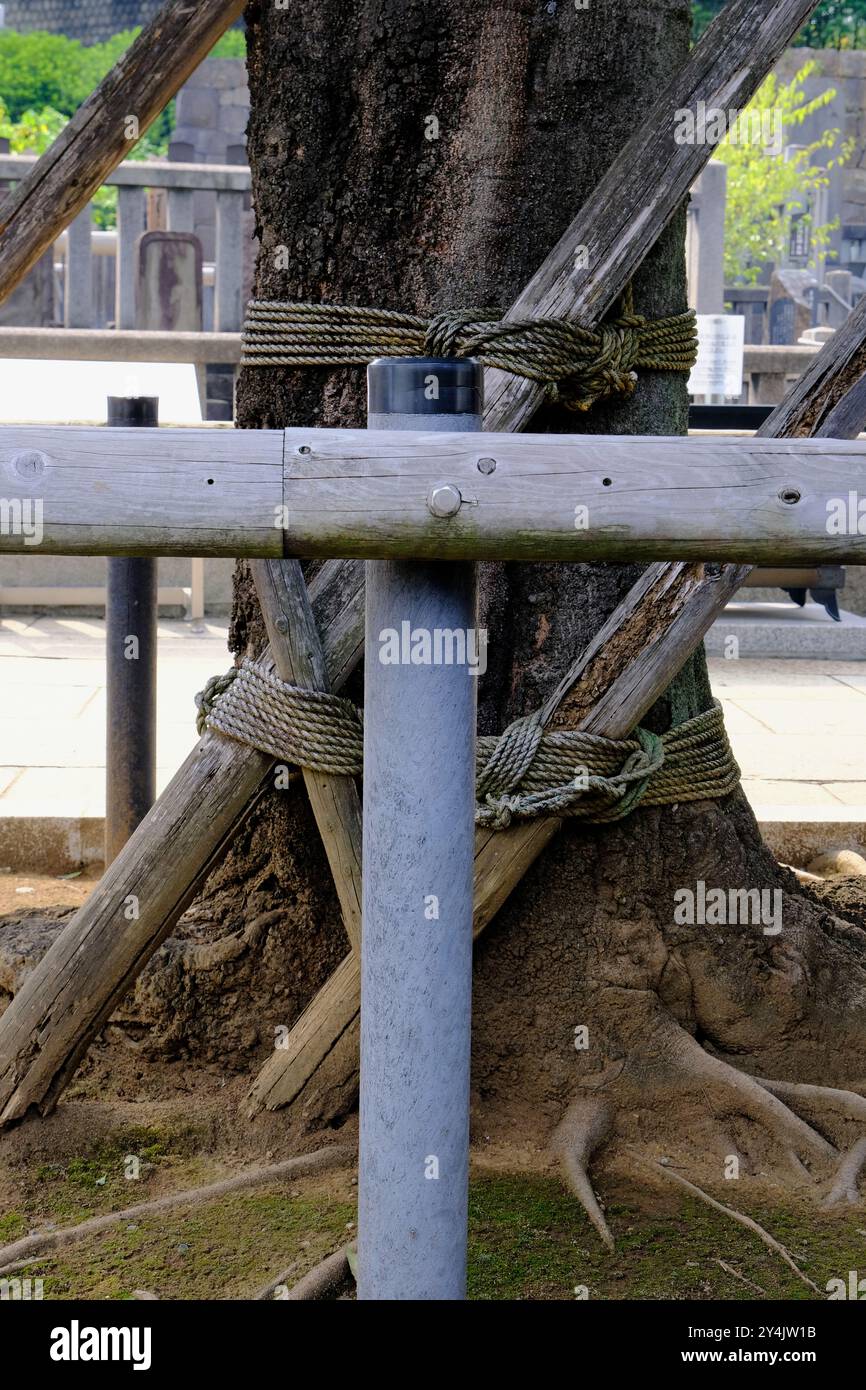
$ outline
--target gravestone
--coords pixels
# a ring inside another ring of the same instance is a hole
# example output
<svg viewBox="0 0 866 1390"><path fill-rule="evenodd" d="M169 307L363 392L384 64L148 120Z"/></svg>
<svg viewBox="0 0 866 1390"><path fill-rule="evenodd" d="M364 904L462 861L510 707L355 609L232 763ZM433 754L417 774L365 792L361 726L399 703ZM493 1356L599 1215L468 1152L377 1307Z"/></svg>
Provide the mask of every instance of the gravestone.
<svg viewBox="0 0 866 1390"><path fill-rule="evenodd" d="M202 258L200 241L192 234L163 231L148 231L138 238L138 273L136 287L136 328L146 331L202 331Z"/></svg>
<svg viewBox="0 0 866 1390"><path fill-rule="evenodd" d="M797 335L795 329L795 307L793 299L787 296L776 298L770 309L770 344L791 344L795 342Z"/></svg>
<svg viewBox="0 0 866 1390"><path fill-rule="evenodd" d="M771 344L793 344L812 323L812 311L811 292L817 283L813 274L805 270L785 267L776 271L771 278L769 307L769 340Z"/></svg>
<svg viewBox="0 0 866 1390"><path fill-rule="evenodd" d="M710 161L691 188L687 229L687 264L689 304L699 314L720 314L724 312L724 240L727 186L727 166L720 161Z"/></svg>

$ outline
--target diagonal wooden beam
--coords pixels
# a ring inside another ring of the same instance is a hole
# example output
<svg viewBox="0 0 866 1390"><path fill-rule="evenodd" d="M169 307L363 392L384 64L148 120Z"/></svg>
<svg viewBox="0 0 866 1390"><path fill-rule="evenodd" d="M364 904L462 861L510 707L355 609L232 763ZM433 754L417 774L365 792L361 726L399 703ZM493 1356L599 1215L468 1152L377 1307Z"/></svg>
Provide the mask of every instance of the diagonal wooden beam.
<svg viewBox="0 0 866 1390"><path fill-rule="evenodd" d="M64 127L59 136L12 193L0 205L0 304L26 273L87 204L108 175L123 159L223 34L240 16L247 0L169 0Z"/></svg>
<svg viewBox="0 0 866 1390"><path fill-rule="evenodd" d="M816 0L730 0L635 130L633 135L579 213L505 316L511 319L563 315L593 326L613 306L712 156L715 145L676 143L676 111L697 111L699 102L728 111L745 107L789 43L817 5ZM525 427L543 398L541 386L497 369L485 372L485 429L514 431Z"/></svg>
<svg viewBox="0 0 866 1390"><path fill-rule="evenodd" d="M279 678L297 686L323 691L331 690L327 659L319 634L300 564L296 561L259 561L249 563L268 634L272 653ZM361 929L361 855L362 809L355 781L350 776L331 776L303 768L303 775L309 799L331 868L350 946L359 949Z"/></svg>

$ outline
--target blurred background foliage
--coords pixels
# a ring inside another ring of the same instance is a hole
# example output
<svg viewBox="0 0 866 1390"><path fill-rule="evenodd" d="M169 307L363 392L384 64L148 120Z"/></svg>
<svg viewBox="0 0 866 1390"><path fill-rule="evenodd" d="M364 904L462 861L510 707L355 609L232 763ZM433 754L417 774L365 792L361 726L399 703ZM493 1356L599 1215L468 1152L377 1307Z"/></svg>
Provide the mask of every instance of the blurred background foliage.
<svg viewBox="0 0 866 1390"><path fill-rule="evenodd" d="M7 138L11 152L41 154L141 31L135 28L117 34L105 42L84 47L79 41L46 32L19 33L10 29L0 29L0 138ZM130 149L128 158L141 160L167 156L169 139L174 123L174 101ZM116 189L103 187L93 201L95 227L110 228L116 224ZM244 58L245 52L244 32L230 29L220 40L210 56L225 58Z"/></svg>
<svg viewBox="0 0 866 1390"><path fill-rule="evenodd" d="M808 23L803 28L795 41L796 45L817 48L857 48L866 45L866 0L823 0ZM693 0L694 36L698 37L724 5L725 0Z"/></svg>

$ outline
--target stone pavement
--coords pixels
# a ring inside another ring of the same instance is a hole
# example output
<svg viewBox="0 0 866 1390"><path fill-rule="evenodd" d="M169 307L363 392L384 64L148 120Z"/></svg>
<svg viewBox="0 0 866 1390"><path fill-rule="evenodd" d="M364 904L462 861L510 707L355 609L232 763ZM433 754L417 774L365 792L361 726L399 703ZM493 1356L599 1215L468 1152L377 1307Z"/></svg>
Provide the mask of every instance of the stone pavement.
<svg viewBox="0 0 866 1390"><path fill-rule="evenodd" d="M104 810L105 686L103 620L75 617L19 617L0 621L0 867L59 874L100 859ZM829 843L864 849L866 813L866 662L710 657L713 690L724 703L728 731L743 773L745 790L768 839L779 857L799 864ZM162 788L196 742L193 697L208 677L229 667L225 620L210 620L197 627L178 620L159 623L158 692L158 787Z"/></svg>
<svg viewBox="0 0 866 1390"><path fill-rule="evenodd" d="M101 859L105 794L105 622L100 618L23 616L0 621L0 867L61 873ZM157 789L161 791L196 741L194 696L210 675L226 670L232 662L226 645L227 621L218 619L195 625L179 620L160 620L158 628L157 748Z"/></svg>
<svg viewBox="0 0 866 1390"><path fill-rule="evenodd" d="M742 773L743 786L767 841L781 860L803 866L821 849L836 846L864 850L866 846L866 663L859 661L710 657L708 662L713 691L724 707L726 727Z"/></svg>

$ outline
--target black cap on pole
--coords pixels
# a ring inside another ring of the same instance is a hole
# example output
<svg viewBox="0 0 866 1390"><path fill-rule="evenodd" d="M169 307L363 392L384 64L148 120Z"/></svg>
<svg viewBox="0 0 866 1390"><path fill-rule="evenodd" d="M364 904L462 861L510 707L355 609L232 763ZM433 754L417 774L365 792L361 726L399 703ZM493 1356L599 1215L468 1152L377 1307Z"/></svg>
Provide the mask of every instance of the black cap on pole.
<svg viewBox="0 0 866 1390"><path fill-rule="evenodd" d="M483 403L483 367L473 358L400 357L383 357L370 362L367 371L368 395L368 414L373 415L422 415L427 414L480 415Z"/></svg>
<svg viewBox="0 0 866 1390"><path fill-rule="evenodd" d="M158 427L158 416L159 398L150 396L107 396L107 425L114 426Z"/></svg>

